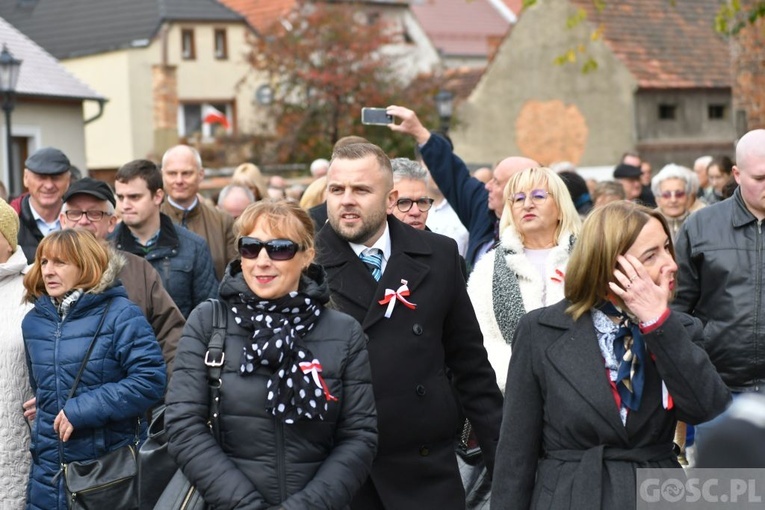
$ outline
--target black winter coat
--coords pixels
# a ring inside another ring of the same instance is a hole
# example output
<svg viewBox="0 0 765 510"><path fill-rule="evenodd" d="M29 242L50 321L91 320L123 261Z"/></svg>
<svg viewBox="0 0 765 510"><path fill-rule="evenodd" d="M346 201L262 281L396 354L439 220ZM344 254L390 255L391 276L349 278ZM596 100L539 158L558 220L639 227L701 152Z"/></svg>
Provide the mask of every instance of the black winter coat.
<svg viewBox="0 0 765 510"><path fill-rule="evenodd" d="M204 303L193 311L187 322L175 359L174 373L167 395L166 421L169 432L169 450L191 482L195 484L213 509L264 509L274 506L289 509L344 509L369 474L377 443L377 423L365 337L359 324L349 316L326 308L312 331L301 340L323 366L322 376L338 402L330 402L325 421L298 421L290 426L277 419L266 410L266 382L271 373L264 367L254 374L242 377L238 372L244 344L253 334L236 324L229 303L220 404L221 444L217 444L208 427L208 384L204 358L212 327L212 308L210 303ZM227 303L242 293L253 295L242 276L240 261L234 261L228 267L220 288L221 299ZM303 276L300 290L320 301L327 302L328 292L323 280L323 271L317 266L311 266L313 279Z"/></svg>
<svg viewBox="0 0 765 510"><path fill-rule="evenodd" d="M359 321L370 339L368 344L379 422L379 451L374 463L370 480L360 491L353 507L362 508L377 495L388 510L465 509L465 498L455 455L455 439L462 424L459 405L473 425L487 465L492 467L500 428L502 397L484 347L482 335L467 293L456 242L444 236L411 228L392 216L388 216L391 245L391 255L380 281L376 281L347 242L341 239L329 224L316 235L319 259L326 269L334 303ZM398 289L404 279L412 293L407 298L417 306L413 310L398 302L389 319L384 316L387 307L379 303L387 289ZM450 368L459 403L455 399L452 384L446 373Z"/></svg>

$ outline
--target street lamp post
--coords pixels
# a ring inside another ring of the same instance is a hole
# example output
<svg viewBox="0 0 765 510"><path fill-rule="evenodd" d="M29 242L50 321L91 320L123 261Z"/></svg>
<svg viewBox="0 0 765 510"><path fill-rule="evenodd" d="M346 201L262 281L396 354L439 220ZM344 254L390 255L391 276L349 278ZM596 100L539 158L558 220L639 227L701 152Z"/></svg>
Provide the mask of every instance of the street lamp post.
<svg viewBox="0 0 765 510"><path fill-rule="evenodd" d="M440 129L443 134L448 134L453 111L453 95L451 92L442 89L434 97L438 113L441 123Z"/></svg>
<svg viewBox="0 0 765 510"><path fill-rule="evenodd" d="M4 43L0 58L0 91L3 95L3 109L5 113L6 133L6 146L8 177L8 188L9 196L17 196L21 191L20 186L21 182L17 182L13 166L12 144L11 121L11 114L15 106L15 94L20 68L22 61L13 57Z"/></svg>

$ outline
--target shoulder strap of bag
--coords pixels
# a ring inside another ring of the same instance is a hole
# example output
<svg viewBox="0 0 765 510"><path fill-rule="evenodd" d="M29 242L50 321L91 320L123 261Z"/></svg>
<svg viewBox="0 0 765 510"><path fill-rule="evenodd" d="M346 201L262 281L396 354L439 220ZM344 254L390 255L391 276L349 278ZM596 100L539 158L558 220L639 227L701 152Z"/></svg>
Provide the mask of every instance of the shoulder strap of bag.
<svg viewBox="0 0 765 510"><path fill-rule="evenodd" d="M218 441L220 440L218 419L219 413L221 378L221 374L225 359L224 347L227 324L227 311L221 301L214 299L207 299L212 305L212 332L205 357L205 364L208 370L209 406L210 411L209 422L214 436Z"/></svg>
<svg viewBox="0 0 765 510"><path fill-rule="evenodd" d="M111 299L108 300L102 316L101 316L94 335L90 343L67 398L67 401L73 397L94 347L103 325L111 304ZM59 437L58 442L57 440L61 468L58 473L54 476L54 480L56 480L60 474L64 472L65 467L64 462L64 457L63 444Z"/></svg>
<svg viewBox="0 0 765 510"><path fill-rule="evenodd" d="M72 387L67 398L67 400L72 398L78 385L94 347L103 325L111 304L111 298L107 303L99 322L92 340L91 341L87 351L77 374Z"/></svg>

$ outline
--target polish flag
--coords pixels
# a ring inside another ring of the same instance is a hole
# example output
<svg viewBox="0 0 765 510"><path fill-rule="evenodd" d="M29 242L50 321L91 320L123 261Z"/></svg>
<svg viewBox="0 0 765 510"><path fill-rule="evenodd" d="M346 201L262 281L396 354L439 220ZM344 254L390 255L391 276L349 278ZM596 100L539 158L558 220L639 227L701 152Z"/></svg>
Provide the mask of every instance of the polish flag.
<svg viewBox="0 0 765 510"><path fill-rule="evenodd" d="M203 122L208 124L212 124L216 123L222 125L225 129L229 129L230 125L228 120L224 113L215 108L209 104L205 104L202 108L202 112Z"/></svg>

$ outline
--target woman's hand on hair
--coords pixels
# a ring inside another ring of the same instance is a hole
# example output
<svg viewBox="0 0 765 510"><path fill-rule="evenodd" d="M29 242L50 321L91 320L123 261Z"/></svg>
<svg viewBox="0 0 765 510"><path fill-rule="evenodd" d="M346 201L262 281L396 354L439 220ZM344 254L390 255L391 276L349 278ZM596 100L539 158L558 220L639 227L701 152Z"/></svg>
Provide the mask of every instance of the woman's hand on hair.
<svg viewBox="0 0 765 510"><path fill-rule="evenodd" d="M63 410L61 410L56 417L54 421L53 427L55 432L59 434L59 438L64 442L68 441L74 431L74 426L70 423Z"/></svg>
<svg viewBox="0 0 765 510"><path fill-rule="evenodd" d="M615 282L609 282L610 290L623 301L628 310L642 322L650 321L664 313L668 306L671 293L670 288L671 275L669 271L661 270L658 284L653 280L640 261L632 255L618 255L617 260L617 266L614 270Z"/></svg>

